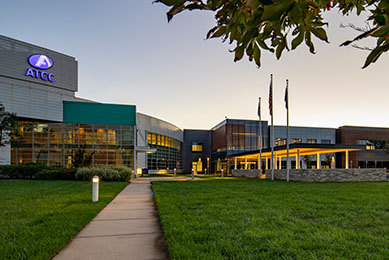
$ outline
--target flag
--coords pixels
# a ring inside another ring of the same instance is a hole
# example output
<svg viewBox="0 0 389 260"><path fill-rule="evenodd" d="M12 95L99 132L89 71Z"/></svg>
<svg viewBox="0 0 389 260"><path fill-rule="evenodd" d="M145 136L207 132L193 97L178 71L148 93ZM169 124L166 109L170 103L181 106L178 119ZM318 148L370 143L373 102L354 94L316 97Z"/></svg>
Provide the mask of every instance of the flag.
<svg viewBox="0 0 389 260"><path fill-rule="evenodd" d="M285 106L287 110L288 108L288 85L285 90L285 100L284 98L285 102Z"/></svg>
<svg viewBox="0 0 389 260"><path fill-rule="evenodd" d="M272 74L271 76L270 88L269 93L269 113L271 117L272 115L273 110L272 101L273 100L272 93L272 88L273 88L272 84L273 86L272 81Z"/></svg>
<svg viewBox="0 0 389 260"><path fill-rule="evenodd" d="M258 109L258 116L261 117L261 112L260 108L261 104L261 99L259 96Z"/></svg>

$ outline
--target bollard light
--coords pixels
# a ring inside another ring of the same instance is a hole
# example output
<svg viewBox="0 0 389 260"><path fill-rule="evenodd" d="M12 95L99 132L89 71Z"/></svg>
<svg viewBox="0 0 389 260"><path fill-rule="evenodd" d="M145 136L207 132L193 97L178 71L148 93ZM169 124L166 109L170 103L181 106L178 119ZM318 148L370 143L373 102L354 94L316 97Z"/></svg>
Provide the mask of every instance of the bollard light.
<svg viewBox="0 0 389 260"><path fill-rule="evenodd" d="M176 177L176 171L177 171L175 167L174 169L174 177Z"/></svg>
<svg viewBox="0 0 389 260"><path fill-rule="evenodd" d="M224 173L222 168L221 170L221 175L222 179L224 177Z"/></svg>
<svg viewBox="0 0 389 260"><path fill-rule="evenodd" d="M94 176L92 179L92 202L96 202L98 201L99 185L99 178L98 176Z"/></svg>

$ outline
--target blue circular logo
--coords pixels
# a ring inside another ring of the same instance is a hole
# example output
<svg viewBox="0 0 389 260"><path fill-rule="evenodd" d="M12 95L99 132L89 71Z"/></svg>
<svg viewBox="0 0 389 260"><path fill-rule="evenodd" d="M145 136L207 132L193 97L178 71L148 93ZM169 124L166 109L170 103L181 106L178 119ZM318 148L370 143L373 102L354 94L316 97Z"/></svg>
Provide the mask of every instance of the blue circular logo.
<svg viewBox="0 0 389 260"><path fill-rule="evenodd" d="M28 59L29 64L35 68L39 69L46 70L50 68L54 65L54 63L52 59L45 55L39 54L33 54L35 55L31 55Z"/></svg>

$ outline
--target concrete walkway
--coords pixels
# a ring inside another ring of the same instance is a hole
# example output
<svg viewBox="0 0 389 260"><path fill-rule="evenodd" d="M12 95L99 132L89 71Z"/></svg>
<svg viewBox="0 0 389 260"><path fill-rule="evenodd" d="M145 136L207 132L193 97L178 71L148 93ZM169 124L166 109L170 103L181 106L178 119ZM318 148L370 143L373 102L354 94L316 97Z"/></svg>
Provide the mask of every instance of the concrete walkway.
<svg viewBox="0 0 389 260"><path fill-rule="evenodd" d="M168 254L159 224L157 213L153 200L151 192L151 185L149 180L137 180L128 186L109 204L69 243L54 259L56 260L71 259L103 259L107 260L114 259L155 259L168 259Z"/></svg>

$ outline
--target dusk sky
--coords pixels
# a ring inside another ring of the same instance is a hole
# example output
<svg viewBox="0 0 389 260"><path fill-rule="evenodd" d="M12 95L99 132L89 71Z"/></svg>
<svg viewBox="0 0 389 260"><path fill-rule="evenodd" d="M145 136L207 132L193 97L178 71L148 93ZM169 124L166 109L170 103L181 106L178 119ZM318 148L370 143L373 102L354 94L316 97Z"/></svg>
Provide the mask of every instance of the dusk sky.
<svg viewBox="0 0 389 260"><path fill-rule="evenodd" d="M176 16L168 23L166 17L167 7L148 0L136 1L121 0L109 1L84 0L52 1L22 1L3 1L0 13L0 34L60 52L75 57L79 65L78 97L108 103L132 104L137 106L137 111L165 120L182 128L199 129L210 129L225 118L258 119L257 112L258 97L262 97L262 120L269 120L268 101L270 74L274 74L274 124L279 125L286 124L286 112L284 102L285 80L289 79L290 124L296 126L331 127L350 125L389 127L389 55L384 53L379 61L365 69L361 68L369 52L349 47L339 47L339 43L357 36L356 32L350 29L341 29L338 25L352 22L359 26L364 26L363 17L343 17L334 11L325 14L326 21L330 23L328 30L330 45L315 39L316 54L312 55L303 44L294 51L284 53L279 61L271 54L262 52L262 67L258 68L246 58L237 63L233 62L234 54L228 52L234 47L226 43L222 43L220 39L204 40L208 30L216 24L212 12L184 12Z"/></svg>

